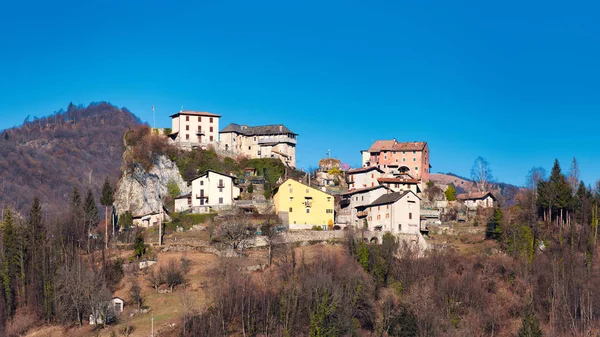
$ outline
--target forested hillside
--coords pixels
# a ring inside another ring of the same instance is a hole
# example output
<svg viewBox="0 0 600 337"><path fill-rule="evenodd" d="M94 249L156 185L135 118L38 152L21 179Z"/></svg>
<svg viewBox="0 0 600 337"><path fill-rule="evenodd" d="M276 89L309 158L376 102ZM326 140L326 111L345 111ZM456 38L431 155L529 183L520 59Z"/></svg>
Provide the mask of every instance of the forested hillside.
<svg viewBox="0 0 600 337"><path fill-rule="evenodd" d="M22 213L27 210L34 196L40 197L45 214L51 218L68 204L69 196L75 185L84 189L90 187L97 196L106 176L115 183L119 176L124 147L123 136L127 129L141 122L125 108L120 109L106 102L99 102L84 106L76 106L71 103L66 111L62 110L42 118L26 119L22 126L1 131L0 146L0 208L4 209L10 207Z"/></svg>

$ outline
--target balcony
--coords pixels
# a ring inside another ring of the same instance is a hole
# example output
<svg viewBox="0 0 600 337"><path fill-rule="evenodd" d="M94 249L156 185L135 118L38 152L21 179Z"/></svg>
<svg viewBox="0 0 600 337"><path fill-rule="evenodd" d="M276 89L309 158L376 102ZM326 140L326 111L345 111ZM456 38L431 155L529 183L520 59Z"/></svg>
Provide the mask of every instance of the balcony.
<svg viewBox="0 0 600 337"><path fill-rule="evenodd" d="M357 215L358 218L363 218L367 216L369 214L365 211L360 211L362 212L358 212Z"/></svg>
<svg viewBox="0 0 600 337"><path fill-rule="evenodd" d="M218 188L223 189L221 188L225 188L225 185L223 184L218 184L217 187Z"/></svg>
<svg viewBox="0 0 600 337"><path fill-rule="evenodd" d="M258 140L258 144L265 144L284 143L295 144L297 143L296 139L289 137L275 137L273 138L268 138L260 139Z"/></svg>

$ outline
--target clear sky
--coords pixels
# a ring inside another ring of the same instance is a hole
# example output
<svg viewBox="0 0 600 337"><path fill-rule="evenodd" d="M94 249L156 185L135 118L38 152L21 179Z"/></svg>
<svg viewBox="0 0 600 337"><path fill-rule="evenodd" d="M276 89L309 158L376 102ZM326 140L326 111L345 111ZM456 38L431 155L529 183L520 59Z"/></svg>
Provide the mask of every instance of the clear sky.
<svg viewBox="0 0 600 337"><path fill-rule="evenodd" d="M363 1L246 1L4 1L0 7L0 130L19 124L28 116L44 116L69 105L105 100L127 108L152 125L151 105L155 105L157 127L170 127L169 115L181 108L222 114L221 127L231 122L250 125L283 123L299 135L297 153L299 167L312 167L330 148L332 155L352 165L360 165L360 149L366 149L375 139L426 140L431 148L432 172L453 172L467 176L477 155L488 159L497 180L523 185L528 170L535 165L549 169L557 157L566 171L575 156L581 165L581 176L588 184L600 178L600 154L598 136L600 99L600 3L596 1L445 1L429 0Z"/></svg>

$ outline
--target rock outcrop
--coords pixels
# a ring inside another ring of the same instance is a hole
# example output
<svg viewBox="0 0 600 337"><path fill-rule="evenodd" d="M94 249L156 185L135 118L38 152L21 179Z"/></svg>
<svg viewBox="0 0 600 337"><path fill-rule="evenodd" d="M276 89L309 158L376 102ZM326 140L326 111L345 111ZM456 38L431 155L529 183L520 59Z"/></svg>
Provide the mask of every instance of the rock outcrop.
<svg viewBox="0 0 600 337"><path fill-rule="evenodd" d="M136 164L133 173L124 173L119 182L117 188L114 205L117 214L120 215L129 210L134 216L155 213L159 213L163 205L163 197L169 194L167 186L170 181L176 183L182 193L188 192L187 184L183 179L175 163L168 159L165 155L154 157L154 166L147 172L138 164Z"/></svg>

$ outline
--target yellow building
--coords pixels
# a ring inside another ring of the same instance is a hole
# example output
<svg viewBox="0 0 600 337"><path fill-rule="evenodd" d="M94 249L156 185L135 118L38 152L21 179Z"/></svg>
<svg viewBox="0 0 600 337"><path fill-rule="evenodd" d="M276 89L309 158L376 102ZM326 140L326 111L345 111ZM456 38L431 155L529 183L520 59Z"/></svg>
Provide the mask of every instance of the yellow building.
<svg viewBox="0 0 600 337"><path fill-rule="evenodd" d="M326 229L328 225L333 225L334 213L334 197L326 193L294 180L289 179L280 185L277 192L274 196L274 201L276 212L283 224L289 225L289 229L309 229L316 225Z"/></svg>

